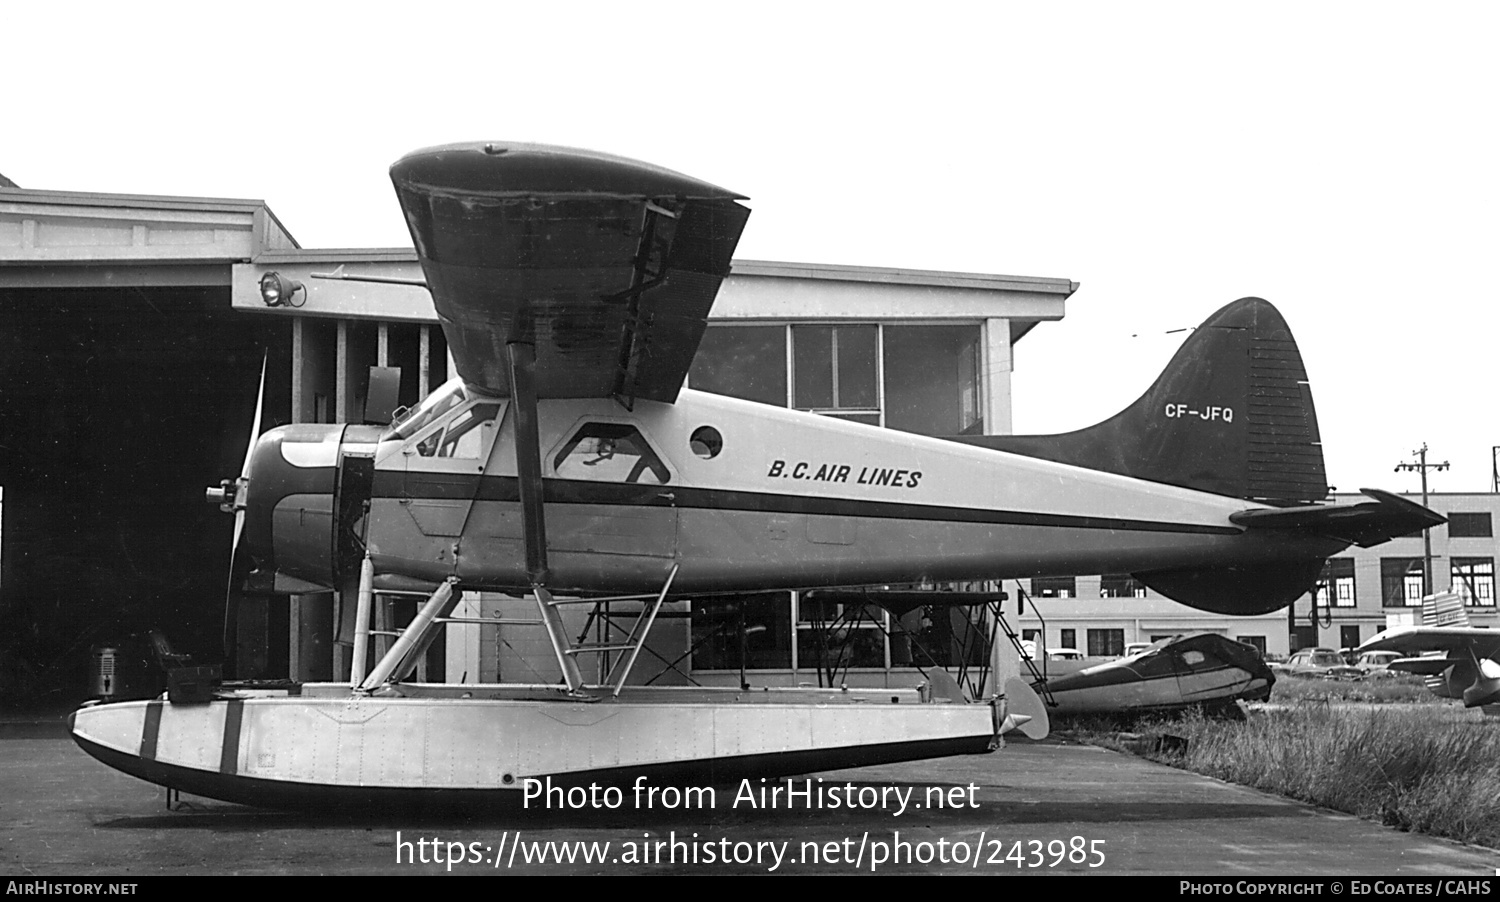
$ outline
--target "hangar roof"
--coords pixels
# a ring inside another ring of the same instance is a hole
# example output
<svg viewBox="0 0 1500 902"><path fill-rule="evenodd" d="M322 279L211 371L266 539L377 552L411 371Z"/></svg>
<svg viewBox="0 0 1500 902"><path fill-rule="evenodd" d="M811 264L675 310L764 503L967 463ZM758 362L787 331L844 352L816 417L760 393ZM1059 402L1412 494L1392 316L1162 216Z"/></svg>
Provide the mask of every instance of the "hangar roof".
<svg viewBox="0 0 1500 902"><path fill-rule="evenodd" d="M710 320L717 322L784 321L933 321L1008 319L1013 342L1039 322L1062 319L1066 300L1079 286L1067 279L735 259L715 301ZM239 310L285 316L295 312L285 307L267 309L260 300L259 281L271 271L303 284L296 315L423 322L438 321L429 296L419 285L321 279L318 275L341 271L343 275L419 282L424 278L414 250L407 248L377 249L294 249L267 251L248 264L236 264L231 302Z"/></svg>
<svg viewBox="0 0 1500 902"><path fill-rule="evenodd" d="M418 286L312 279L313 274L346 267L346 273L421 281L422 275L413 249L302 249L263 200L67 192L0 187L0 287L65 287L175 285L230 286L233 307L245 311L287 316L289 309L268 310L260 301L259 279L273 269L306 285L300 315L436 322L429 296ZM1079 286L1065 279L820 264L735 260L711 314L718 321L899 319L903 320L1006 319L1014 341L1040 321L1062 319L1065 301Z"/></svg>
<svg viewBox="0 0 1500 902"><path fill-rule="evenodd" d="M152 196L37 190L0 187L0 287L73 287L135 285L229 285L232 263L251 260L268 249L295 248L299 245L262 200Z"/></svg>

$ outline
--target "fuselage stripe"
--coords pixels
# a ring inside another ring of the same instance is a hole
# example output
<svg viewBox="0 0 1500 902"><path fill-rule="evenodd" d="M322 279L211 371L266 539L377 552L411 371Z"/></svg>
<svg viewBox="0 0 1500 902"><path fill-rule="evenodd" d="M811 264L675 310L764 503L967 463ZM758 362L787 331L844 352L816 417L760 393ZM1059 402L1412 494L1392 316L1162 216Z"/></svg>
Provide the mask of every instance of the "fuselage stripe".
<svg viewBox="0 0 1500 902"><path fill-rule="evenodd" d="M690 487L679 485L650 485L543 479L544 499L547 504L577 504L669 507L723 511L842 516L878 519L901 519L990 524L1216 535L1237 535L1244 531L1236 526L1142 520L1115 517L981 509L922 504ZM462 474L422 474L416 487L421 495L414 495L407 474L378 471L373 485L374 498L400 499L409 498L519 502L518 480L514 477L479 476Z"/></svg>

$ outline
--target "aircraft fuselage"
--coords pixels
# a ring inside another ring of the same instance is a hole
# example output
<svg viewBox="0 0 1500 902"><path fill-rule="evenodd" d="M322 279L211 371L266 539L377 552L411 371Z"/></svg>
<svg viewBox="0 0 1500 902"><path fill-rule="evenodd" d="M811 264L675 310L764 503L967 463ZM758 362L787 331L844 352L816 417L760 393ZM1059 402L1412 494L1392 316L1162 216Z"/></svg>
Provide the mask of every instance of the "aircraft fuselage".
<svg viewBox="0 0 1500 902"><path fill-rule="evenodd" d="M963 444L686 390L674 405L639 401L633 411L604 399L542 400L538 409L550 585L557 591L650 592L658 590L674 563L680 565L672 594L1202 568L1260 567L1334 553L1343 546L1265 531L1247 532L1227 520L1250 502ZM430 401L394 429L299 424L263 436L252 464L246 539L262 568L274 568L282 586L336 586L362 541L375 566L377 589L426 589L452 576L471 589L524 589L528 587L511 415L506 400L467 396L452 382L447 406Z"/></svg>

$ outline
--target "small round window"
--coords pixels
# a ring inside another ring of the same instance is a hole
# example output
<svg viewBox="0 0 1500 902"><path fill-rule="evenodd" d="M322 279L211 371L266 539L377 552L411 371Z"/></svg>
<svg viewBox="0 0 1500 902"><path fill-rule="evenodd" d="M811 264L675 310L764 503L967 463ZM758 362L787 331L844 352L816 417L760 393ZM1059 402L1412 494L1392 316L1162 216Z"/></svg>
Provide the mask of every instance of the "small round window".
<svg viewBox="0 0 1500 902"><path fill-rule="evenodd" d="M720 432L711 426L703 426L695 430L690 437L690 448L696 456L703 459L713 459L719 454L723 446L723 442Z"/></svg>

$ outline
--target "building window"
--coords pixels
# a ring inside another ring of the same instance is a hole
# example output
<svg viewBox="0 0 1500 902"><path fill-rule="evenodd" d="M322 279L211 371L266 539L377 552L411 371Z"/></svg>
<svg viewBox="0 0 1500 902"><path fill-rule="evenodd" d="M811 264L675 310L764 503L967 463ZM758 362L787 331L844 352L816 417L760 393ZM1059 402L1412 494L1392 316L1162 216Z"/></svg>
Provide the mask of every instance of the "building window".
<svg viewBox="0 0 1500 902"><path fill-rule="evenodd" d="M918 607L898 618L893 616L893 624L889 638L891 667L895 668L936 666L955 667L962 665L981 666L989 657L989 631L986 627L987 618L965 606L947 605L928 605Z"/></svg>
<svg viewBox="0 0 1500 902"><path fill-rule="evenodd" d="M792 325L793 367L793 406L799 409L835 415L880 426L880 400L878 396L878 326L871 324L842 326L820 325Z"/></svg>
<svg viewBox="0 0 1500 902"><path fill-rule="evenodd" d="M1423 558L1381 558L1381 568L1382 590L1382 603L1384 607L1397 607L1420 606L1423 593Z"/></svg>
<svg viewBox="0 0 1500 902"><path fill-rule="evenodd" d="M695 389L782 407L787 407L787 335L785 326L758 326L714 325L706 330L689 374L689 385Z"/></svg>
<svg viewBox="0 0 1500 902"><path fill-rule="evenodd" d="M1235 637L1238 642L1254 647L1263 657L1266 652L1266 637L1262 635L1243 635Z"/></svg>
<svg viewBox="0 0 1500 902"><path fill-rule="evenodd" d="M881 668L887 666L885 636L889 629L886 611L876 605L849 604L806 597L798 599L797 666L799 670L818 670L831 678L850 668Z"/></svg>
<svg viewBox="0 0 1500 902"><path fill-rule="evenodd" d="M693 670L731 670L790 669L792 665L790 592L776 592L733 596L718 596L703 600L694 600L691 605L691 656Z"/></svg>
<svg viewBox="0 0 1500 902"><path fill-rule="evenodd" d="M1071 598L1076 597L1076 582L1074 577L1051 577L1047 578L1035 578L1031 580L1031 593L1033 597L1052 598Z"/></svg>
<svg viewBox="0 0 1500 902"><path fill-rule="evenodd" d="M1355 589L1354 560L1350 558L1335 558L1326 562L1322 573L1314 588L1314 600L1319 607L1326 608L1339 607L1350 608L1355 607Z"/></svg>
<svg viewBox="0 0 1500 902"><path fill-rule="evenodd" d="M1345 625L1340 627L1340 648L1356 648L1360 643L1360 629L1358 625Z"/></svg>
<svg viewBox="0 0 1500 902"><path fill-rule="evenodd" d="M1086 633L1088 646L1086 654L1090 656L1121 656L1124 652L1124 629L1087 629Z"/></svg>
<svg viewBox="0 0 1500 902"><path fill-rule="evenodd" d="M1146 586L1129 574L1106 574L1101 577L1100 597L1119 598L1144 598L1147 594Z"/></svg>
<svg viewBox="0 0 1500 902"><path fill-rule="evenodd" d="M1494 586L1494 567L1493 558L1466 558L1456 557L1451 559L1451 570L1453 583L1467 586L1469 595L1468 604L1472 606L1485 607L1492 607L1496 605Z"/></svg>
<svg viewBox="0 0 1500 902"><path fill-rule="evenodd" d="M1067 628L1060 631L1060 647L1077 649L1076 629Z"/></svg>
<svg viewBox="0 0 1500 902"><path fill-rule="evenodd" d="M872 323L841 325L746 325L717 323L707 328L689 374L689 388L785 407L790 407L926 435L978 434L983 432L981 377L982 332L978 325L909 325Z"/></svg>
<svg viewBox="0 0 1500 902"><path fill-rule="evenodd" d="M1472 537L1489 538L1493 536L1491 518L1491 514L1487 512L1468 513L1462 512L1448 513L1448 534L1450 538L1467 538Z"/></svg>
<svg viewBox="0 0 1500 902"><path fill-rule="evenodd" d="M882 327L883 369L885 425L890 428L927 435L969 434L982 432L979 383L980 332L976 326L921 326L887 325Z"/></svg>

